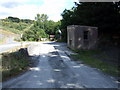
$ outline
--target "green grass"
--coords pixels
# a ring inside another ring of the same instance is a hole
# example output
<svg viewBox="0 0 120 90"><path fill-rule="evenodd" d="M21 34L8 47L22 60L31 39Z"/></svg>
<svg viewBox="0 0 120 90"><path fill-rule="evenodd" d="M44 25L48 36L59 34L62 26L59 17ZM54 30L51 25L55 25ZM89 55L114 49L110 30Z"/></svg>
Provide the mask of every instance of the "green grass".
<svg viewBox="0 0 120 90"><path fill-rule="evenodd" d="M28 69L29 65L29 63L30 63L28 59L28 55L20 52L18 51L14 51L16 52L8 53L4 53L0 55L1 56L2 64L2 69L0 69L1 72L2 70L2 79L3 81L8 79L16 75L17 75L22 72Z"/></svg>
<svg viewBox="0 0 120 90"><path fill-rule="evenodd" d="M20 36L16 34L6 30L0 29L0 35L2 35L2 37L0 37L0 44L2 44L6 43L6 40L10 37L17 37L18 38Z"/></svg>
<svg viewBox="0 0 120 90"><path fill-rule="evenodd" d="M12 32L16 34L20 34L23 33L24 30L28 29L31 25L32 24L21 23L23 22L18 23L12 22L6 22L8 21L4 22L3 23L0 19L0 28L4 30Z"/></svg>
<svg viewBox="0 0 120 90"><path fill-rule="evenodd" d="M83 62L84 63L92 67L94 67L100 69L100 70L113 76L118 76L119 75L120 76L119 74L120 72L117 66L114 66L100 60L100 59L93 57L93 55L97 54L98 55L102 53L101 51L93 50L80 50L78 51L79 50L75 51L80 54L76 55L72 55L72 57ZM104 54L103 57L105 56Z"/></svg>
<svg viewBox="0 0 120 90"><path fill-rule="evenodd" d="M10 28L6 26L1 26L0 24L0 28L4 30L12 32L16 34L21 34L21 31L13 28Z"/></svg>

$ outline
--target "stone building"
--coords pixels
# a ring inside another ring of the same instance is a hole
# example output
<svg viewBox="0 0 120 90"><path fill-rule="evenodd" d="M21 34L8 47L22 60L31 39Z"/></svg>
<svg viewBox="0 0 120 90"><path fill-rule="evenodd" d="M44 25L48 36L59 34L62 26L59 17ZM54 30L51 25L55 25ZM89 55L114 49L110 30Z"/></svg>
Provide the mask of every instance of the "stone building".
<svg viewBox="0 0 120 90"><path fill-rule="evenodd" d="M72 49L95 49L97 47L96 42L97 44L97 40L98 32L97 27L85 26L75 25L71 25L67 27L67 41L68 47L70 47Z"/></svg>

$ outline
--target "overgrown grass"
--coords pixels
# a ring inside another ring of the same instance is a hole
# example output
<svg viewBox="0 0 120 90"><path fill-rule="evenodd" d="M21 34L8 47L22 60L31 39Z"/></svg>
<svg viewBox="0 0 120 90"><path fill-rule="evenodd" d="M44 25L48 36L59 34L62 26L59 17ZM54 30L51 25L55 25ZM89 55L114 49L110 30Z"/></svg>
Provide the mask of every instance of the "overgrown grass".
<svg viewBox="0 0 120 90"><path fill-rule="evenodd" d="M32 24L21 23L23 22L18 23L12 22L2 22L1 20L0 24L1 22L0 27L1 28L4 30L6 30L12 32L16 34L21 34L24 30L25 29L31 25Z"/></svg>
<svg viewBox="0 0 120 90"><path fill-rule="evenodd" d="M1 57L0 61L1 59L2 61L2 69L0 71L2 71L2 79L3 81L8 79L14 76L19 74L19 73L24 71L28 69L29 65L29 63L30 63L28 59L29 59L28 56L28 54L22 51L22 53L19 49L19 51L17 51L10 53L4 53L0 55Z"/></svg>
<svg viewBox="0 0 120 90"><path fill-rule="evenodd" d="M21 37L17 34L13 33L12 32L1 29L0 30L0 44L2 44L6 43L7 39L11 38L12 37L16 38Z"/></svg>
<svg viewBox="0 0 120 90"><path fill-rule="evenodd" d="M95 50L79 50L75 51L79 54L75 55L71 55L78 60L79 60L86 64L99 69L104 72L114 76L120 76L120 70L117 66L111 65L105 62L104 62L101 60L97 58L93 57L93 55L98 54L96 55L103 53L101 51ZM104 55L103 56L104 58Z"/></svg>
<svg viewBox="0 0 120 90"><path fill-rule="evenodd" d="M4 30L12 32L16 34L21 34L21 31L18 30L13 28L10 28L6 26L0 26L0 28L2 28Z"/></svg>
<svg viewBox="0 0 120 90"><path fill-rule="evenodd" d="M13 35L18 35L12 32L8 31L7 31L1 28L0 31L1 34L4 35L8 36Z"/></svg>

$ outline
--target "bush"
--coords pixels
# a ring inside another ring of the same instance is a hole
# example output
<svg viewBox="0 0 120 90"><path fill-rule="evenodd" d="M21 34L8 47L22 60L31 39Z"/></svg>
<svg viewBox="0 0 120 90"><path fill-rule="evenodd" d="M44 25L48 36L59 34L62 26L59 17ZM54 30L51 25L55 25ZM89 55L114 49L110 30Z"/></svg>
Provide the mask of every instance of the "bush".
<svg viewBox="0 0 120 90"><path fill-rule="evenodd" d="M18 32L22 31L29 26L30 26L30 24L22 23L9 22L3 22L1 23L2 27L3 27L8 30L12 31L13 32ZM14 30L13 31L13 29L14 29Z"/></svg>
<svg viewBox="0 0 120 90"><path fill-rule="evenodd" d="M29 60L27 59L29 59L27 51L24 49L20 49L20 50L15 52L9 53L3 53L2 56L2 79L5 80L8 78L10 78L12 76L16 75L21 72L25 70L29 67Z"/></svg>
<svg viewBox="0 0 120 90"><path fill-rule="evenodd" d="M46 34L44 30L38 27L34 27L34 26L30 28L30 30L24 32L23 35L22 40L25 41L37 41L41 39L42 38L48 38L49 35Z"/></svg>

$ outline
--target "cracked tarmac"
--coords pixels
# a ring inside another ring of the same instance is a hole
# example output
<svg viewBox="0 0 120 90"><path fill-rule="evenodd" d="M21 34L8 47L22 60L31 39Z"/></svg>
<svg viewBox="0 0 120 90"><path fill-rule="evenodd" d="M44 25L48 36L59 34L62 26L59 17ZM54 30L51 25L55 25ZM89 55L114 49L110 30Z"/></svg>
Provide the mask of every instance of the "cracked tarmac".
<svg viewBox="0 0 120 90"><path fill-rule="evenodd" d="M44 42L40 43L37 43L33 44L28 47L29 55L33 56L39 56L39 58L37 58L39 61L38 65L34 67L33 67L28 71L22 75L19 76L7 81L2 83L2 87L5 88L118 88L118 85L115 78L104 74L98 70L94 68L89 67L81 63L77 63L76 61L71 61L71 60L66 54L65 44L58 43L54 42Z"/></svg>

